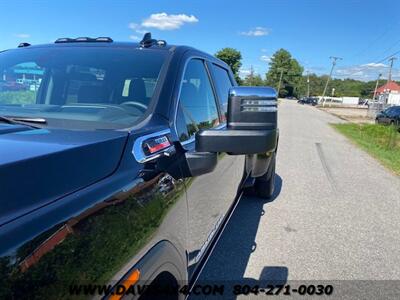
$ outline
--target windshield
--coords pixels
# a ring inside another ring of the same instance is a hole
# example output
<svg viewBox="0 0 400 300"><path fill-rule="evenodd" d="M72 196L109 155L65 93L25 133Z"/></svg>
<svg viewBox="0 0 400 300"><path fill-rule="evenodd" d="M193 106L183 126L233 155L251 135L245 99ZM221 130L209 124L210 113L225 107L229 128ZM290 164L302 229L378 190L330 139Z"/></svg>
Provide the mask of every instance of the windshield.
<svg viewBox="0 0 400 300"><path fill-rule="evenodd" d="M42 118L46 119L48 126L63 127L104 129L125 128L133 125L141 118L146 111L152 98L167 51L144 50L110 47L76 47L67 46L63 47L30 48L11 50L0 53L0 116L17 117Z"/></svg>

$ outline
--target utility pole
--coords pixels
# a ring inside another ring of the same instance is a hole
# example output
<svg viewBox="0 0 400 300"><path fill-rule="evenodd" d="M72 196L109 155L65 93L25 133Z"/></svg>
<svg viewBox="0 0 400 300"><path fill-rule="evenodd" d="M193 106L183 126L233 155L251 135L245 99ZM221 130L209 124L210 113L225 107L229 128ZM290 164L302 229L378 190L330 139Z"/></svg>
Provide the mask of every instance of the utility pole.
<svg viewBox="0 0 400 300"><path fill-rule="evenodd" d="M390 62L388 78L387 83L388 85L391 81L392 75L392 69L394 61L397 58L392 56L392 57L388 59ZM385 103L389 102L388 101L389 96L391 91L390 90L389 88L388 88L385 94L384 104Z"/></svg>
<svg viewBox="0 0 400 300"><path fill-rule="evenodd" d="M253 65L251 65L249 77L250 81L250 85L252 85L254 77L254 70Z"/></svg>
<svg viewBox="0 0 400 300"><path fill-rule="evenodd" d="M376 83L376 84L373 97L372 100L373 102L375 99L376 95L379 82L381 76L382 76L381 72L378 76Z"/></svg>
<svg viewBox="0 0 400 300"><path fill-rule="evenodd" d="M307 98L311 97L310 96L310 83L309 72L307 69Z"/></svg>
<svg viewBox="0 0 400 300"><path fill-rule="evenodd" d="M332 61L332 66L330 72L330 73L327 80L324 88L322 97L323 105L324 107L325 103L325 96L327 88L333 72L334 67L335 67L337 59L338 60L342 60L342 58L338 57L331 56L330 58Z"/></svg>
<svg viewBox="0 0 400 300"><path fill-rule="evenodd" d="M279 97L279 93L281 85L282 78L284 69L282 68L280 68L280 78L279 80L277 93L278 99Z"/></svg>
<svg viewBox="0 0 400 300"><path fill-rule="evenodd" d="M395 57L391 57L390 59L389 57L390 64L388 77L388 81L386 82L390 83L391 81L392 74L392 70L393 64L395 59L398 59Z"/></svg>

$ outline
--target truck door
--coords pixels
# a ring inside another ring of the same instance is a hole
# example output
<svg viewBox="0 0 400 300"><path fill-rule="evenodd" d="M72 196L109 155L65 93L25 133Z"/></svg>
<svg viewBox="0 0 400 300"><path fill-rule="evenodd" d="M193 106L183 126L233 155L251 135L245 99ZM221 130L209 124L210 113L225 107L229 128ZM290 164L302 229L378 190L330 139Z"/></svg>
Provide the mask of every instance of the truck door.
<svg viewBox="0 0 400 300"><path fill-rule="evenodd" d="M186 180L186 185L188 205L188 255L189 277L191 276L215 234L216 230L224 219L228 210L233 203L243 174L244 162L244 156L231 156L221 152L218 157L218 163L213 172L191 178ZM187 61L183 76L181 81L176 123L176 128L182 147L187 151L195 152L195 142L194 135L199 129L213 128L220 129L225 126L223 116L210 77L209 71L204 60L197 58L192 58Z"/></svg>

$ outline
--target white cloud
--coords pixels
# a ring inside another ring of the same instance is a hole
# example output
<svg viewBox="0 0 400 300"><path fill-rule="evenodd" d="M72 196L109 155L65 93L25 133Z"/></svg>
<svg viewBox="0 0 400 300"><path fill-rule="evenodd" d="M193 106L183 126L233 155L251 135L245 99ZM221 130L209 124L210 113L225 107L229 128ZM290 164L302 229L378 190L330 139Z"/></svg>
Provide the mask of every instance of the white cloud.
<svg viewBox="0 0 400 300"><path fill-rule="evenodd" d="M21 33L14 35L19 38L26 39L24 38L29 38L30 36L30 34L24 33Z"/></svg>
<svg viewBox="0 0 400 300"><path fill-rule="evenodd" d="M135 41L139 41L141 38L135 35L130 35L129 37L130 39Z"/></svg>
<svg viewBox="0 0 400 300"><path fill-rule="evenodd" d="M259 37L260 36L265 36L269 34L270 32L270 30L266 28L258 26L259 27L256 27L247 31L245 31L239 32L240 35L249 36Z"/></svg>
<svg viewBox="0 0 400 300"><path fill-rule="evenodd" d="M365 72L360 70L361 71L357 71L351 75L356 77L358 76L359 78L361 76L362 77L366 77L366 76Z"/></svg>
<svg viewBox="0 0 400 300"><path fill-rule="evenodd" d="M160 13L152 14L141 23L141 27L150 28L155 28L161 30L174 30L179 28L186 23L195 23L199 21L194 15L179 14L173 15L175 14L168 14L164 12Z"/></svg>
<svg viewBox="0 0 400 300"><path fill-rule="evenodd" d="M337 68L334 72L334 78L336 74L336 76L340 78L349 78L366 81L372 80L376 80L379 74L382 74L384 79L388 73L388 65L381 63L368 63L366 64L347 66ZM395 81L400 75L398 68L393 68L392 73L392 77Z"/></svg>
<svg viewBox="0 0 400 300"><path fill-rule="evenodd" d="M147 32L149 31L144 29L143 29L142 25L135 23L129 23L128 27L134 31L138 34L142 34L142 35L146 33Z"/></svg>
<svg viewBox="0 0 400 300"><path fill-rule="evenodd" d="M267 55L262 55L260 58L261 61L270 62L271 61L271 57Z"/></svg>
<svg viewBox="0 0 400 300"><path fill-rule="evenodd" d="M368 63L360 66L364 67L373 68L379 68L386 67L388 66L382 63Z"/></svg>
<svg viewBox="0 0 400 300"><path fill-rule="evenodd" d="M173 14L170 15L164 12L152 14L147 18L140 23L135 23L133 22L128 24L129 28L134 31L134 35L130 36L131 39L136 40L141 40L137 35L143 35L150 30L148 28L155 28L161 30L173 30L178 29L186 23L195 23L199 21L194 15L178 14L175 15Z"/></svg>
<svg viewBox="0 0 400 300"><path fill-rule="evenodd" d="M140 28L140 25L136 23L129 23L128 27L133 30L136 30Z"/></svg>

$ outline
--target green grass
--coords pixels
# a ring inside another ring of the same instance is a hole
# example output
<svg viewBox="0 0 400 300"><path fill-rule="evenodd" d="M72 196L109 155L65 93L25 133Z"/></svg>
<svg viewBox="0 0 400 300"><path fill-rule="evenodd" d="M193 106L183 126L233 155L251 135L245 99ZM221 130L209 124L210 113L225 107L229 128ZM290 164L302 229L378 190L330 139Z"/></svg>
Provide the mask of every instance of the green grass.
<svg viewBox="0 0 400 300"><path fill-rule="evenodd" d="M36 99L36 92L32 91L2 91L4 92L0 92L0 104L31 104L35 103Z"/></svg>
<svg viewBox="0 0 400 300"><path fill-rule="evenodd" d="M332 124L332 126L359 146L381 162L384 165L393 171L398 175L400 175L400 134L394 126L387 126L372 124L361 124L348 123L344 124Z"/></svg>

